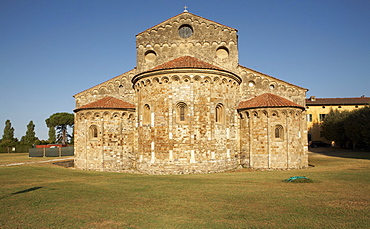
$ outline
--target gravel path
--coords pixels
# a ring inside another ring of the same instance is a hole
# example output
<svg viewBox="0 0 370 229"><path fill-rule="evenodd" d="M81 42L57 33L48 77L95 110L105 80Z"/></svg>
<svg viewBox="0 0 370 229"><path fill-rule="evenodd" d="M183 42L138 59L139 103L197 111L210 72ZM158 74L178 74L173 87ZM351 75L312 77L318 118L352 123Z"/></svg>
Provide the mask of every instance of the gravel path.
<svg viewBox="0 0 370 229"><path fill-rule="evenodd" d="M42 161L27 162L13 163L0 165L0 167L11 166L16 166L28 164L29 164L46 163L59 161L70 160L75 158L73 157L64 157L66 158L54 159L53 159Z"/></svg>

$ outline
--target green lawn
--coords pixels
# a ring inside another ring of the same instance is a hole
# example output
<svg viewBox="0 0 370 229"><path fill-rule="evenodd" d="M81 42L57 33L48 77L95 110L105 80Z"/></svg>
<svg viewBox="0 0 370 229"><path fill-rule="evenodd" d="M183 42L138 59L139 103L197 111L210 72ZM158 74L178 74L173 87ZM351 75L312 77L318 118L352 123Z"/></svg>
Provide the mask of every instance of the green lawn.
<svg viewBox="0 0 370 229"><path fill-rule="evenodd" d="M330 155L314 154L309 156L310 164L316 166L303 170L275 171L253 171L243 170L235 172L199 175L156 176L132 174L83 171L65 168L49 164L37 164L7 167L0 167L0 228L370 228L370 153L347 151L335 152L331 149L314 149L318 152L326 153ZM315 183L286 183L281 180L297 175L311 178Z"/></svg>

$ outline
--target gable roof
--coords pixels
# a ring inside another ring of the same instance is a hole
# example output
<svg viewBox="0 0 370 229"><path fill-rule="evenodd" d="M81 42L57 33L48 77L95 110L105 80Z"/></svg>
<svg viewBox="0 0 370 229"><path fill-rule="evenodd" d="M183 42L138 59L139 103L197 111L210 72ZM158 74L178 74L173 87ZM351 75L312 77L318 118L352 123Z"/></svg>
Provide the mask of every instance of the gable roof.
<svg viewBox="0 0 370 229"><path fill-rule="evenodd" d="M170 69L189 68L211 69L225 71L225 70L213 65L200 60L194 57L188 56L184 56L180 57L165 63L157 66L149 70L150 71L157 70Z"/></svg>
<svg viewBox="0 0 370 229"><path fill-rule="evenodd" d="M183 12L170 18L160 23L153 26L148 29L145 30L141 32L136 35L137 36L144 33L144 32L149 31L155 28L156 27L161 26L159 25L164 24L169 23L169 22L177 17L186 16L186 15L195 17L200 18L211 23L214 23L224 27L226 27L237 32L238 30L234 28L216 22L205 18L188 12Z"/></svg>
<svg viewBox="0 0 370 229"><path fill-rule="evenodd" d="M283 82L289 85L302 89L306 91L310 90L309 89L301 87L291 83L285 81L269 75L263 73L250 68L244 66L239 64L239 67L244 68L246 70L259 74L263 76L271 78L277 81Z"/></svg>
<svg viewBox="0 0 370 229"><path fill-rule="evenodd" d="M109 96L96 101L85 105L75 109L74 112L77 112L81 110L94 109L125 109L123 110L130 109L135 109L135 106L132 104Z"/></svg>
<svg viewBox="0 0 370 229"><path fill-rule="evenodd" d="M304 107L284 98L281 97L270 93L265 93L249 100L240 102L237 108L238 109L243 109L262 108L283 107L294 107L304 109Z"/></svg>
<svg viewBox="0 0 370 229"><path fill-rule="evenodd" d="M316 98L313 96L312 96L308 99L306 99L306 104L307 106L320 105L363 105L370 104L370 97L366 97L364 96L360 97L346 98Z"/></svg>

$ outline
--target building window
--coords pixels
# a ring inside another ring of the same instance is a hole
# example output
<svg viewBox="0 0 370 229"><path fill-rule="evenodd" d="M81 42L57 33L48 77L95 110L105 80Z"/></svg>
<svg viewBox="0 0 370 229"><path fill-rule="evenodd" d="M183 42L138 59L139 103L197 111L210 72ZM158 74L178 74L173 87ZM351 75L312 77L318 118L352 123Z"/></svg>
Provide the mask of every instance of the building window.
<svg viewBox="0 0 370 229"><path fill-rule="evenodd" d="M96 139L98 137L98 133L97 126L95 125L91 125L89 129L89 133L90 139Z"/></svg>
<svg viewBox="0 0 370 229"><path fill-rule="evenodd" d="M319 114L319 121L321 122L325 119L326 115L327 114Z"/></svg>
<svg viewBox="0 0 370 229"><path fill-rule="evenodd" d="M150 124L151 120L151 110L149 105L147 104L145 104L143 110L143 124Z"/></svg>
<svg viewBox="0 0 370 229"><path fill-rule="evenodd" d="M220 124L224 123L224 106L220 103L218 104L217 105L215 111L215 119L216 123L220 123Z"/></svg>
<svg viewBox="0 0 370 229"><path fill-rule="evenodd" d="M188 107L186 103L182 102L180 102L176 104L176 114L177 112L176 118L177 122L181 123L185 123L187 120L188 111Z"/></svg>
<svg viewBox="0 0 370 229"><path fill-rule="evenodd" d="M275 128L275 139L281 139L281 141L284 137L283 126L279 125L276 125Z"/></svg>
<svg viewBox="0 0 370 229"><path fill-rule="evenodd" d="M189 25L182 25L181 27L180 25L179 32L179 36L182 38L190 38L188 37L192 36L193 32L193 30L191 26Z"/></svg>
<svg viewBox="0 0 370 229"><path fill-rule="evenodd" d="M312 122L312 114L307 114L307 122Z"/></svg>

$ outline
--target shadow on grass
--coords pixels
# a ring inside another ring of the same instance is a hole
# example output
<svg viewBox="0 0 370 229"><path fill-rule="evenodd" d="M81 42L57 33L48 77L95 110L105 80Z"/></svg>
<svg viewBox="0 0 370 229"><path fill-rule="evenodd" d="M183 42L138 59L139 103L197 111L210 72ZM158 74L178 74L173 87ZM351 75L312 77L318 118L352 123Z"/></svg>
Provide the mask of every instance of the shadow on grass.
<svg viewBox="0 0 370 229"><path fill-rule="evenodd" d="M370 152L368 151L355 150L339 148L335 147L328 147L330 148L323 147L319 147L317 148L311 148L309 149L309 153L313 153L318 154L335 157L346 158L361 159L365 159L370 160Z"/></svg>
<svg viewBox="0 0 370 229"><path fill-rule="evenodd" d="M4 199L4 198L19 194L25 193L37 190L42 188L44 187L34 187L27 189L16 192L0 197L0 199Z"/></svg>
<svg viewBox="0 0 370 229"><path fill-rule="evenodd" d="M41 187L35 187L31 188L24 190L13 193L11 193L11 195L22 194L20 193L25 193L39 189L43 188Z"/></svg>

